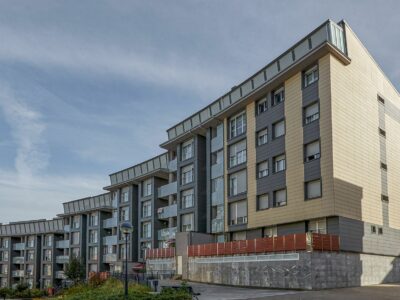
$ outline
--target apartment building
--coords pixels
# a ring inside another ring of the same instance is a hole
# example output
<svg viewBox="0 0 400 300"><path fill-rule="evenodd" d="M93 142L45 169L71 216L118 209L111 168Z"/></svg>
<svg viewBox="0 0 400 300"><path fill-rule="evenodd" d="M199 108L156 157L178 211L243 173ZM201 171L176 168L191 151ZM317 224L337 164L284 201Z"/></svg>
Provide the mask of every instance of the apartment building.
<svg viewBox="0 0 400 300"><path fill-rule="evenodd" d="M160 144L165 152L146 161L109 175L110 183L105 194L64 203L64 211L57 220L28 222L20 224L58 223L58 227L29 232L16 231L19 223L0 226L0 282L2 286L12 285L27 277L33 285L48 286L63 278L63 271L71 256L81 257L85 263L87 272L94 271L121 272L123 261L127 254L130 264L144 261L144 251L149 248L165 248L175 244L176 233L191 231L208 234L212 240L220 242L310 232L335 234L340 236L340 247L344 251L396 256L400 255L400 157L400 95L345 21L337 23L328 20L256 73L204 108L167 130L168 140ZM126 220L133 224L134 230L125 249L125 238L119 231L119 225ZM33 263L25 263L28 256Z"/></svg>

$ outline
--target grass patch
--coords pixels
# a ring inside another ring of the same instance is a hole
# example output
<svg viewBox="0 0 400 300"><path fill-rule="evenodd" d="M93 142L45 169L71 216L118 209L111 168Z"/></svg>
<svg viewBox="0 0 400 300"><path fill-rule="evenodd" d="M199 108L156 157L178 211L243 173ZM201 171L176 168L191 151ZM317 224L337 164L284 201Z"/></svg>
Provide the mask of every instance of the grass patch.
<svg viewBox="0 0 400 300"><path fill-rule="evenodd" d="M54 298L56 299L73 300L124 300L124 287L122 282L116 279L109 279L100 285L80 284L76 285L66 290L60 295ZM134 284L129 284L129 300L166 300L170 299L179 300L190 300L191 296L184 290L175 291L171 289L165 289L159 294L150 294L151 290L146 286Z"/></svg>

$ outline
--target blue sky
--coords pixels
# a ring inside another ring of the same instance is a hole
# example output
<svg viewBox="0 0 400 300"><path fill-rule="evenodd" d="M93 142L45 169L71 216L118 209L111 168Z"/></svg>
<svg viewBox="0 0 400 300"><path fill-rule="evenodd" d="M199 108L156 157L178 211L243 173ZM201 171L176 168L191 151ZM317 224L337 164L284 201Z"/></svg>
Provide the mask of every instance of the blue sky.
<svg viewBox="0 0 400 300"><path fill-rule="evenodd" d="M397 88L400 89L400 36L399 1L354 1L115 1L13 1L1 0L0 5L0 222L53 217L62 211L62 202L97 194L109 183L108 174L138 163L164 151L157 146L166 140L165 130L218 97L265 65L328 18L338 21L346 19Z"/></svg>

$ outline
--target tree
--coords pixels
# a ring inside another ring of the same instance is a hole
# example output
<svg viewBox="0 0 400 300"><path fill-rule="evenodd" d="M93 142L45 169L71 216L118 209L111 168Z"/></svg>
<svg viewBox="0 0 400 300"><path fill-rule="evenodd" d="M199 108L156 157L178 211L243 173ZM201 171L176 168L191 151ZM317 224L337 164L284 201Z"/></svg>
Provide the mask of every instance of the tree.
<svg viewBox="0 0 400 300"><path fill-rule="evenodd" d="M66 266L66 269L65 274L68 279L72 280L75 284L81 281L85 278L85 269L84 265L81 261L81 260L74 256Z"/></svg>

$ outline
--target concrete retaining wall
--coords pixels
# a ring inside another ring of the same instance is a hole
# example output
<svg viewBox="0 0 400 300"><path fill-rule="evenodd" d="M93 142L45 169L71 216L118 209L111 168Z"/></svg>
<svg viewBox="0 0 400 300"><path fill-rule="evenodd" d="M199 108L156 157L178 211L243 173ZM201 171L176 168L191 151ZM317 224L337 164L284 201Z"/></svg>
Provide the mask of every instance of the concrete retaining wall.
<svg viewBox="0 0 400 300"><path fill-rule="evenodd" d="M189 258L188 265L188 280L202 282L231 285L277 288L294 289L320 289L357 286L394 282L400 282L400 257L395 257L353 253L347 252L334 253L322 252L303 252L298 254L298 258L281 256L279 259L278 254L266 255L251 255L242 258L235 256L230 259L226 257L200 258Z"/></svg>

